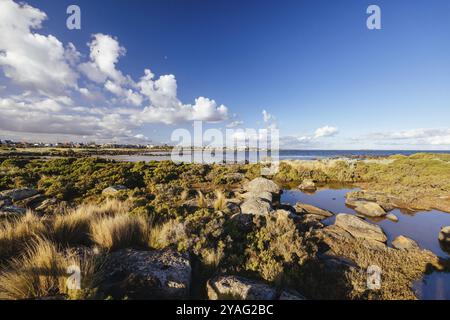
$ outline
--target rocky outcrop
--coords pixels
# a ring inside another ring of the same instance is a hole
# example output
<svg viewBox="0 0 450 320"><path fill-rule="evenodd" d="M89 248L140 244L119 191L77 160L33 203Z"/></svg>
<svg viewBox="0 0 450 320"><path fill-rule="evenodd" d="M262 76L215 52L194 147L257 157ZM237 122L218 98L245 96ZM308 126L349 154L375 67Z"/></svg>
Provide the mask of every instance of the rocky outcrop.
<svg viewBox="0 0 450 320"><path fill-rule="evenodd" d="M16 204L17 206L31 209L35 209L39 206L40 206L42 202L46 200L46 196L45 196L41 194L37 194L33 196L16 202Z"/></svg>
<svg viewBox="0 0 450 320"><path fill-rule="evenodd" d="M272 208L270 204L268 202L258 198L250 198L242 203L241 206L241 211L243 214L262 215L267 215L271 213L272 212Z"/></svg>
<svg viewBox="0 0 450 320"><path fill-rule="evenodd" d="M184 299L189 297L189 291L191 283L191 266L188 256L173 250L140 251L131 249L127 249L112 253L105 264L104 276L100 290L106 294L119 299L126 296L135 299Z"/></svg>
<svg viewBox="0 0 450 320"><path fill-rule="evenodd" d="M13 189L0 192L0 198L11 198L13 202L14 201L19 201L33 196L37 194L38 193L35 189L29 188L21 188L19 189Z"/></svg>
<svg viewBox="0 0 450 320"><path fill-rule="evenodd" d="M209 300L223 300L227 299L242 300L271 300L276 299L276 290L265 283L248 279L238 276L219 276L209 280L207 283L207 292Z"/></svg>
<svg viewBox="0 0 450 320"><path fill-rule="evenodd" d="M368 217L382 217L386 215L386 213L384 209L378 204L374 202L364 201L356 200L358 201L350 200L350 202L347 198L346 204L352 207L354 207L354 210L358 213Z"/></svg>
<svg viewBox="0 0 450 320"><path fill-rule="evenodd" d="M316 191L317 189L317 187L313 180L309 179L306 179L302 181L302 183L297 187L301 190L306 191Z"/></svg>
<svg viewBox="0 0 450 320"><path fill-rule="evenodd" d="M442 245L444 245L447 249L447 247L450 248L450 226L445 226L447 227L443 227L440 231L438 238Z"/></svg>
<svg viewBox="0 0 450 320"><path fill-rule="evenodd" d="M402 235L401 235L397 237L392 241L392 246L397 249L402 250L406 250L419 249L419 247L417 243L413 240Z"/></svg>
<svg viewBox="0 0 450 320"><path fill-rule="evenodd" d="M104 189L102 192L103 195L115 195L121 191L127 190L127 187L126 187L122 185L115 185Z"/></svg>
<svg viewBox="0 0 450 320"><path fill-rule="evenodd" d="M256 194L260 194L264 192L268 192L274 194L279 194L281 193L281 189L277 184L270 180L262 177L259 177L254 179L247 184L245 188L248 191Z"/></svg>
<svg viewBox="0 0 450 320"><path fill-rule="evenodd" d="M346 194L346 204L352 207L356 205L352 204L357 201L363 201L374 202L380 205L386 212L394 209L399 204L397 199L387 195L378 193L366 191L354 191Z"/></svg>
<svg viewBox="0 0 450 320"><path fill-rule="evenodd" d="M353 215L347 214L338 214L336 217L335 225L346 231L354 237L357 238L369 240L373 240L381 242L386 242L387 238L382 229L378 226L367 222Z"/></svg>

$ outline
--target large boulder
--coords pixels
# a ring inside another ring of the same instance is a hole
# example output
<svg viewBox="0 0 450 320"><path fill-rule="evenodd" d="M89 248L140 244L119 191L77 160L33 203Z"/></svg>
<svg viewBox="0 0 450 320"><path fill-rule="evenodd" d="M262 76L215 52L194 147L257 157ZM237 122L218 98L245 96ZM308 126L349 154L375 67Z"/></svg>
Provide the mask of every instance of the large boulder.
<svg viewBox="0 0 450 320"><path fill-rule="evenodd" d="M267 215L271 213L272 212L272 208L270 204L268 202L258 198L250 198L242 203L241 206L241 211L243 214L262 215Z"/></svg>
<svg viewBox="0 0 450 320"><path fill-rule="evenodd" d="M450 226L445 226L447 227L444 227L440 230L439 237L438 237L440 242L444 245L446 246L450 246Z"/></svg>
<svg viewBox="0 0 450 320"><path fill-rule="evenodd" d="M118 298L128 297L134 299L184 299L189 297L190 286L191 282L191 266L188 256L171 249L167 250L141 251L130 249L126 249L112 253L105 264L104 278L100 289L107 295Z"/></svg>
<svg viewBox="0 0 450 320"><path fill-rule="evenodd" d="M325 218L333 216L333 213L327 210L322 209L318 207L312 205L306 204L300 202L296 202L295 209L298 214L310 214L318 216Z"/></svg>
<svg viewBox="0 0 450 320"><path fill-rule="evenodd" d="M35 189L29 188L21 188L19 189L13 189L0 192L0 197L8 197L12 199L14 201L19 201L33 196L37 194L38 193Z"/></svg>
<svg viewBox="0 0 450 320"><path fill-rule="evenodd" d="M402 235L401 235L397 237L392 241L392 246L397 249L402 250L407 250L418 249L419 247L417 243L413 240Z"/></svg>
<svg viewBox="0 0 450 320"><path fill-rule="evenodd" d="M369 240L373 240L381 242L386 242L387 238L382 229L378 226L367 222L353 215L349 214L344 214L340 213L336 217L335 225L343 229L349 233L354 237Z"/></svg>
<svg viewBox="0 0 450 320"><path fill-rule="evenodd" d="M207 283L207 292L209 300L223 300L227 299L240 300L272 300L276 298L276 290L268 285L264 283L237 276L219 276L209 280Z"/></svg>
<svg viewBox="0 0 450 320"><path fill-rule="evenodd" d="M313 180L309 179L306 179L302 181L302 183L297 187L301 190L306 191L316 191L317 189L316 185Z"/></svg>
<svg viewBox="0 0 450 320"><path fill-rule="evenodd" d="M257 198L268 201L270 203L272 203L273 199L273 197L272 193L268 192L254 193L256 192L247 192L241 195L242 198L247 200L253 198Z"/></svg>
<svg viewBox="0 0 450 320"><path fill-rule="evenodd" d="M356 212L365 216L370 217L382 217L386 215L386 212L381 206L374 202L364 201L350 201L352 202L347 201L347 205L348 204L353 207Z"/></svg>
<svg viewBox="0 0 450 320"><path fill-rule="evenodd" d="M281 191L281 189L277 184L270 180L262 177L258 177L249 182L246 187L246 190L253 193L259 194L263 192L268 192L274 194L279 194Z"/></svg>

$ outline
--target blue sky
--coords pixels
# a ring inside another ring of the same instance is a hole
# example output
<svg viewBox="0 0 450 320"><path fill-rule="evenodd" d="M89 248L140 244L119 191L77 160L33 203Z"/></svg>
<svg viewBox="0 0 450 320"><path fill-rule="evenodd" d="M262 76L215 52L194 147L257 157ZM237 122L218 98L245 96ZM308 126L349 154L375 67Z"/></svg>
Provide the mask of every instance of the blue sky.
<svg viewBox="0 0 450 320"><path fill-rule="evenodd" d="M0 23L0 35L10 33L14 24L22 23L27 29L13 38L18 44L0 43L0 49L9 59L0 59L0 107L5 109L0 118L0 138L62 140L83 140L116 141L147 138L152 141L167 142L173 130L180 127L191 128L191 120L207 120L206 127L222 128L239 123L242 128L260 128L270 125L279 127L283 148L370 149L450 149L450 2L445 0L335 1L318 0L298 1L232 1L218 0L102 1L28 0L28 5L47 15L45 20L36 11L25 13L26 8L8 6L10 22ZM173 75L177 85L176 95L155 92L155 83L150 81L153 92L144 94L139 83L145 68L154 73L153 82L163 75ZM106 43L102 50L119 52L115 63L102 67L103 51L99 59L90 57L94 39ZM82 9L81 30L67 30L65 9L71 4L76 4ZM371 3L381 7L382 30L369 30L366 26L366 9ZM44 58L42 53L58 46L55 40L64 47L61 57ZM157 117L171 102L187 108L186 115L175 107L172 114ZM98 63L104 78L92 81L93 70L79 66ZM57 93L55 86L41 86L38 79L66 83ZM14 123L10 122L19 109L32 115ZM67 61L68 43L73 44L77 59ZM98 99L88 99L79 92L82 88L96 94ZM26 20L36 19L42 20L39 27L30 27ZM20 42L29 34L35 37L33 44ZM34 67L38 64L54 73L48 75ZM48 43L42 48L36 34L42 35ZM272 115L263 120L263 110ZM122 48L117 51L111 40ZM134 94L133 99L127 95L128 90ZM208 98L196 103L198 97Z"/></svg>

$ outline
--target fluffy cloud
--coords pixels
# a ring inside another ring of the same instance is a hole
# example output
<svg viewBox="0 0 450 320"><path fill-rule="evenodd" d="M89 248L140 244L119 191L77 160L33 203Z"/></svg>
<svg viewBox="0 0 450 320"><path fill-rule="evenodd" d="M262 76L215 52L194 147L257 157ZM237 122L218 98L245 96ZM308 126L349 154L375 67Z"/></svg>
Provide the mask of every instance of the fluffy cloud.
<svg viewBox="0 0 450 320"><path fill-rule="evenodd" d="M42 93L50 94L61 93L65 87L77 87L77 74L71 68L68 62L76 60L77 52L73 44L69 44L67 51L57 38L51 35L45 36L32 31L41 28L43 22L47 17L44 12L25 4L18 4L10 0L1 0L0 5L0 66L6 77L25 88L32 89Z"/></svg>
<svg viewBox="0 0 450 320"><path fill-rule="evenodd" d="M441 146L450 145L450 129L446 128L434 129L427 129L422 128L418 129L405 130L394 132L380 132L371 134L363 139L369 139L375 141L379 141L390 142L395 143L396 141L406 145L427 145L436 146L443 145Z"/></svg>
<svg viewBox="0 0 450 320"><path fill-rule="evenodd" d="M315 130L314 137L316 138L329 137L336 136L334 135L338 134L338 128L334 127L326 126L319 128Z"/></svg>
<svg viewBox="0 0 450 320"><path fill-rule="evenodd" d="M134 132L147 123L157 123L172 124L195 120L218 122L228 119L228 109L223 105L219 105L212 99L200 96L191 104L181 102L177 96L177 82L174 75L162 75L157 78L149 69L145 70L143 77L136 82L118 68L119 59L125 57L126 49L112 36L100 33L94 34L88 44L89 54L86 60L72 43L65 45L52 35L43 35L36 32L47 18L46 14L39 9L9 0L0 0L0 71L5 75L6 86L1 86L2 94L0 101L0 127L3 134L10 132L21 133L31 133L41 135L51 134L90 137L94 139L110 139L115 138L148 139ZM78 87L78 82L83 83L82 87ZM20 90L21 95L13 95Z"/></svg>
<svg viewBox="0 0 450 320"><path fill-rule="evenodd" d="M137 85L140 89L141 94L146 97L150 104L137 116L139 120L149 123L161 122L167 124L173 124L178 122L199 120L200 121L218 122L228 119L228 110L226 106L217 104L214 100L203 97L198 97L195 101L195 105L187 104L183 104L177 97L177 83L174 75L163 75L154 81L154 75L149 69L145 69L145 74Z"/></svg>

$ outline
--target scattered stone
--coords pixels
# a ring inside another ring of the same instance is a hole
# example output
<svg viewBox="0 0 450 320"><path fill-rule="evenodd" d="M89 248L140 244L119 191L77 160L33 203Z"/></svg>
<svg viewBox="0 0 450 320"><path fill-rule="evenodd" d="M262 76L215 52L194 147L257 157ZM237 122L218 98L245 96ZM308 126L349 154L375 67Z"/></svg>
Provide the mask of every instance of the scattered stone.
<svg viewBox="0 0 450 320"><path fill-rule="evenodd" d="M281 189L277 184L270 180L262 177L258 177L249 182L246 187L246 190L253 193L260 194L263 192L268 192L274 194L279 194L281 191Z"/></svg>
<svg viewBox="0 0 450 320"><path fill-rule="evenodd" d="M126 187L122 185L114 185L116 186L111 186L107 188L105 188L102 192L103 195L114 195L121 191L127 190L127 187Z"/></svg>
<svg viewBox="0 0 450 320"><path fill-rule="evenodd" d="M113 252L106 263L104 272L105 276L102 282L101 290L106 294L119 299L126 296L133 299L185 299L189 297L189 293L191 282L191 267L188 256L171 249L148 251L141 251L130 249Z"/></svg>
<svg viewBox="0 0 450 320"><path fill-rule="evenodd" d="M321 216L323 220L323 218L329 217L333 216L333 213L327 210L322 209L318 207L312 205L306 204L299 202L295 205L296 212L300 214L311 214L319 216Z"/></svg>
<svg viewBox="0 0 450 320"><path fill-rule="evenodd" d="M399 220L399 218L395 215L391 213L389 214L388 215L387 213L386 218L394 222L398 222Z"/></svg>
<svg viewBox="0 0 450 320"><path fill-rule="evenodd" d="M290 290L283 290L280 295L279 298L279 300L306 300L306 298L296 291Z"/></svg>
<svg viewBox="0 0 450 320"><path fill-rule="evenodd" d="M13 189L0 192L0 196L7 197L11 198L14 201L19 201L33 196L37 194L38 193L35 189L29 188L21 188L19 189Z"/></svg>
<svg viewBox="0 0 450 320"><path fill-rule="evenodd" d="M382 217L386 215L385 211L381 206L374 202L362 201L351 201L351 206L355 208L353 209L360 214L370 217ZM346 203L349 204L348 200Z"/></svg>
<svg viewBox="0 0 450 320"><path fill-rule="evenodd" d="M401 235L397 237L392 241L392 246L397 249L401 250L405 250L418 249L419 247L417 243L413 240L402 235Z"/></svg>
<svg viewBox="0 0 450 320"><path fill-rule="evenodd" d="M306 179L302 181L302 183L297 187L301 190L308 191L316 191L317 189L316 185L313 180L310 179Z"/></svg>
<svg viewBox="0 0 450 320"><path fill-rule="evenodd" d="M272 212L272 208L270 204L266 201L256 198L252 198L245 201L241 204L241 211L243 214L262 215L267 215L271 213Z"/></svg>
<svg viewBox="0 0 450 320"><path fill-rule="evenodd" d="M240 300L274 300L276 297L276 290L268 285L262 282L251 280L238 276L218 276L207 281L207 292L209 300L223 300L227 299Z"/></svg>
<svg viewBox="0 0 450 320"><path fill-rule="evenodd" d="M340 213L336 217L335 225L343 229L352 235L353 237L358 238L370 240L374 240L382 242L386 242L387 238L382 229L378 226L367 222L353 215L349 214L344 214Z"/></svg>

